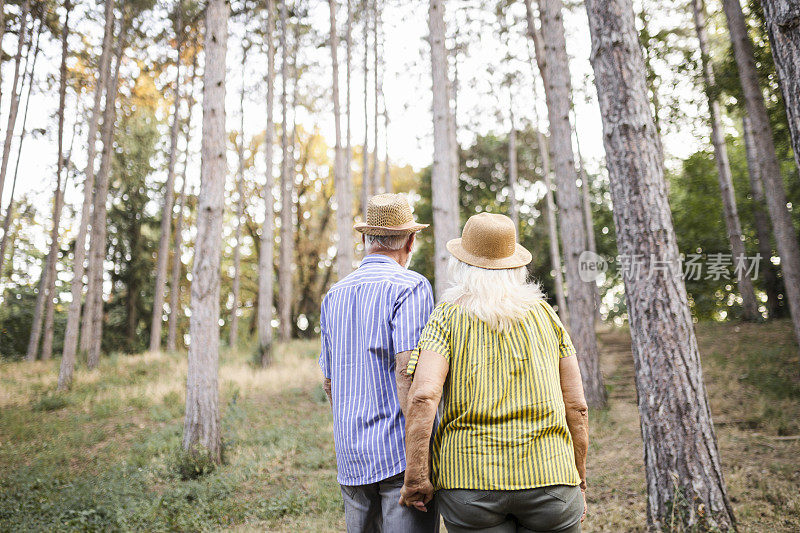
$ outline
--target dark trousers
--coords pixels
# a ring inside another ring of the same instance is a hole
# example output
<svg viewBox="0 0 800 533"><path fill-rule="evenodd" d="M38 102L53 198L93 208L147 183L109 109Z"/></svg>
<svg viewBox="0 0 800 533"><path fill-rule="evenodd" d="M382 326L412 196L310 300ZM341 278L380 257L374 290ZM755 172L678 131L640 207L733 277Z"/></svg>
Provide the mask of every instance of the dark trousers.
<svg viewBox="0 0 800 533"><path fill-rule="evenodd" d="M579 486L554 485L534 489L507 491L452 489L441 489L436 494L436 500L445 523L448 533L476 532L495 533L543 533L548 532L571 533L579 533L584 506Z"/></svg>
<svg viewBox="0 0 800 533"><path fill-rule="evenodd" d="M433 501L427 506L429 511L423 512L399 505L401 489L403 485L404 472L381 481L366 485L350 486L340 485L345 507L345 516L348 533L374 533L384 531L388 533L437 533L439 528L439 515Z"/></svg>

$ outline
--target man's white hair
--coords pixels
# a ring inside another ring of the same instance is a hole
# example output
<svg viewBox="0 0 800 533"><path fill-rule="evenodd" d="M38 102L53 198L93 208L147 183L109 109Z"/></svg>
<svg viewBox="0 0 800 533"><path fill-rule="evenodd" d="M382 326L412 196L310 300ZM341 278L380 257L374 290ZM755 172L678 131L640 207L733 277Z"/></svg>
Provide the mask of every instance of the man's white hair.
<svg viewBox="0 0 800 533"><path fill-rule="evenodd" d="M380 249L380 250L395 251L402 249L406 244L411 236L411 234L404 234L402 235L391 235L387 236L369 235L365 235L366 241L366 246L367 250Z"/></svg>
<svg viewBox="0 0 800 533"><path fill-rule="evenodd" d="M529 309L545 298L538 284L528 280L526 267L495 270L485 269L469 265L451 256L448 265L448 270L450 287L442 294L442 300L460 306L493 329L500 331L509 329L525 315Z"/></svg>

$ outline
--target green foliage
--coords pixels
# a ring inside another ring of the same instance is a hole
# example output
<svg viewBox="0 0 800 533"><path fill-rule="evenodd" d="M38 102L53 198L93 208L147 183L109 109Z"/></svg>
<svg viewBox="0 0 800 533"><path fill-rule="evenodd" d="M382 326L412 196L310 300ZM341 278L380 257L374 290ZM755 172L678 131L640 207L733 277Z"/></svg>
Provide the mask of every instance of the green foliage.
<svg viewBox="0 0 800 533"><path fill-rule="evenodd" d="M197 445L193 449L189 450L180 449L175 451L171 461L171 466L182 481L192 480L212 473L216 468L216 464L213 459L212 455Z"/></svg>
<svg viewBox="0 0 800 533"><path fill-rule="evenodd" d="M64 395L56 394L46 394L35 400L32 404L31 408L35 411L55 411L63 408L69 406L69 400Z"/></svg>

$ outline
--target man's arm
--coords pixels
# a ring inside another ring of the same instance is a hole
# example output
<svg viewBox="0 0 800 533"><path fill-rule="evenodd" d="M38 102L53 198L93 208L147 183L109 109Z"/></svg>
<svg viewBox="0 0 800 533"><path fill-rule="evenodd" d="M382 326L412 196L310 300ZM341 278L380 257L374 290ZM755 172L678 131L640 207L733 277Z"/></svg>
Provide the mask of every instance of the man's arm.
<svg viewBox="0 0 800 533"><path fill-rule="evenodd" d="M433 425L442 390L448 371L448 362L442 355L424 349L420 355L407 401L408 407L406 426L406 456L407 464L403 488L401 492L400 504L426 511L426 505L433 497L433 488L430 478L429 447Z"/></svg>
<svg viewBox="0 0 800 533"><path fill-rule="evenodd" d="M332 407L332 384L331 379L327 378L324 379L323 387L330 404L331 404Z"/></svg>
<svg viewBox="0 0 800 533"><path fill-rule="evenodd" d="M398 398L402 412L406 417L408 413L406 404L409 391L412 383L413 377L407 373L408 364L411 357L412 350L397 353L395 357L395 373Z"/></svg>

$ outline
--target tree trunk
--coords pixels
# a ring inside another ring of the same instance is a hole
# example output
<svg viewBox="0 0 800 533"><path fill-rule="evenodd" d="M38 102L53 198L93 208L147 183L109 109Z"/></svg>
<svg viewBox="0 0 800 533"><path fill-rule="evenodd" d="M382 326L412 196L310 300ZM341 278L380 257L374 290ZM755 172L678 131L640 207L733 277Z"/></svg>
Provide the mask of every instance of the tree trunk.
<svg viewBox="0 0 800 533"><path fill-rule="evenodd" d="M752 127L754 144L768 208L772 224L783 274L786 298L791 315L796 339L800 345L800 244L788 210L784 184L775 150L771 128L759 82L754 59L752 43L749 36L739 0L723 0L723 7L727 20L734 54L744 95L746 112Z"/></svg>
<svg viewBox="0 0 800 533"><path fill-rule="evenodd" d="M379 172L378 139L379 113L379 107L378 96L379 92L378 49L378 0L372 0L372 20L373 64L373 134L374 141L372 154L371 185L372 190L376 195L380 190Z"/></svg>
<svg viewBox="0 0 800 533"><path fill-rule="evenodd" d="M533 43L536 53L532 55L530 63L534 81L532 87L534 104L533 108L534 118L534 126L537 136L537 147L542 159L542 175L545 186L545 212L548 231L549 248L553 273L556 296L557 310L563 323L569 323L565 293L562 274L562 266L557 229L557 224L551 177L550 152L544 134L541 129L540 120L536 103L539 99L535 79L534 58L539 70L540 78L545 76L545 60L542 48L541 37L535 26L531 0L525 0L527 27L529 43Z"/></svg>
<svg viewBox="0 0 800 533"><path fill-rule="evenodd" d="M776 69L779 77L785 104L796 164L800 170L800 2L796 0L760 0L763 8L773 56Z"/></svg>
<svg viewBox="0 0 800 533"><path fill-rule="evenodd" d="M771 260L773 253L772 241L771 236L772 232L770 222L766 210L764 194L752 130L749 118L745 116L743 120L743 128L749 179L752 198L754 223L758 244L762 274L764 279L764 287L767 297L767 308L769 318L776 318L781 312L780 285L775 268Z"/></svg>
<svg viewBox="0 0 800 533"><path fill-rule="evenodd" d="M352 25L353 13L351 0L347 0L346 46L346 137L345 160L346 177L349 189L351 192L351 205L350 218L352 221L352 192L353 188L352 181L352 137L351 132L352 110L351 105L352 95L351 86L352 64Z"/></svg>
<svg viewBox="0 0 800 533"><path fill-rule="evenodd" d="M449 257L446 247L446 242L458 236L458 213L453 210L454 205L453 198L458 192L454 190L450 106L448 94L448 61L445 43L444 0L429 0L429 36L431 51L434 149L431 182L432 192L432 208L434 235L434 268L436 296L440 297L447 285L447 265Z"/></svg>
<svg viewBox="0 0 800 533"><path fill-rule="evenodd" d="M363 0L364 4L363 14L364 22L364 34L363 81L364 85L363 100L364 122L364 142L362 148L362 178L361 201L361 211L364 222L366 220L366 214L369 197L373 194L370 177L369 166L369 116L368 107L369 55L369 11L367 6L368 0Z"/></svg>
<svg viewBox="0 0 800 533"><path fill-rule="evenodd" d="M178 319L184 314L181 302L182 259L184 215L187 196L187 172L190 156L191 119L195 101L192 95L195 87L197 54L193 53L192 72L190 80L188 95L188 107L186 123L186 133L184 161L182 175L182 183L175 229L175 237L172 268L171 273L167 342L166 347L168 352L174 352L177 348Z"/></svg>
<svg viewBox="0 0 800 533"><path fill-rule="evenodd" d="M292 197L294 186L294 167L290 164L288 118L288 102L287 93L288 63L290 52L287 46L287 8L286 3L282 1L280 14L281 24L281 39L282 61L281 66L282 88L281 100L282 114L282 133L281 140L282 154L281 177L281 195L279 267L278 277L279 287L279 294L278 303L280 323L279 333L282 341L286 341L291 337L292 329L291 319L292 285L291 256L292 244L291 240L292 226Z"/></svg>
<svg viewBox="0 0 800 533"><path fill-rule="evenodd" d="M57 183L61 181L62 172L66 169L63 190L60 186L56 193L56 200L54 224L59 226L64 202L64 196L69 176L68 161L64 160L63 145L66 99L67 75L66 61L68 53L69 15L71 8L71 0L65 0L64 4L65 12L65 19L62 26L61 43L61 59L59 73L60 78L59 87L58 137ZM52 353L53 339L54 333L53 328L55 313L55 303L56 263L59 249L58 228L56 228L56 240L51 243L53 258L48 272L47 281L45 314L41 356L43 360L50 360ZM69 152L71 158L77 120L74 122ZM26 122L27 110L27 101L23 126Z"/></svg>
<svg viewBox="0 0 800 533"><path fill-rule="evenodd" d="M339 94L339 77L338 50L339 44L336 21L336 0L328 0L330 13L330 41L333 71L332 89L335 135L334 181L336 194L337 208L337 223L338 241L336 262L338 278L342 279L352 271L354 258L352 242L352 228L350 184L345 165L345 155L343 151L341 135L341 118Z"/></svg>
<svg viewBox="0 0 800 533"><path fill-rule="evenodd" d="M243 77L240 100L240 125L238 154L239 162L236 180L236 191L237 195L235 239L233 263L234 269L234 275L232 283L232 292L233 300L231 312L229 339L229 346L235 348L238 343L238 334L240 299L241 273L241 251L242 229L242 220L244 209L244 169L245 165L244 150L245 137L244 132L244 105L245 85ZM245 72L245 64L246 50L242 50L242 72Z"/></svg>
<svg viewBox="0 0 800 533"><path fill-rule="evenodd" d="M22 50L25 44L27 36L27 19L30 9L30 0L24 0L22 5L19 23L17 51L15 58L14 72L12 84L11 99L7 122L2 158L0 162L0 197L2 197L7 169L16 121L19 108L21 88L18 88L22 58Z"/></svg>
<svg viewBox="0 0 800 533"><path fill-rule="evenodd" d="M99 362L103 328L103 278L107 244L107 203L109 187L109 176L114 150L113 142L116 117L116 98L118 90L120 72L124 49L123 41L126 28L122 27L116 45L114 74L106 92L102 134L103 149L100 168L96 180L88 274L89 282L84 313L84 325L82 342L86 338L87 358L87 366L90 370L96 367Z"/></svg>
<svg viewBox="0 0 800 533"><path fill-rule="evenodd" d="M731 172L721 119L721 109L716 96L717 90L713 69L710 59L710 51L706 29L705 5L703 0L692 0L693 18L700 48L702 72L709 109L709 117L711 133L718 173L718 177L724 212L726 227L734 263L746 260L746 254L733 185ZM761 319L752 279L747 275L740 275L738 279L739 292L742 298L743 318L750 321Z"/></svg>
<svg viewBox="0 0 800 533"><path fill-rule="evenodd" d="M686 290L678 268L680 259L670 210L659 141L647 97L644 62L635 27L633 10L630 0L586 0L592 44L592 61L604 130L604 139L619 254L628 258L642 258L643 275L623 275L632 342L648 492L648 521L652 529L696 528L729 530L735 527L733 513L727 497Z"/></svg>
<svg viewBox="0 0 800 533"><path fill-rule="evenodd" d="M81 312L81 303L84 284L83 279L85 271L86 237L90 218L94 192L94 163L96 156L96 139L103 92L106 88L110 74L110 63L114 24L114 0L107 0L105 4L105 30L93 102L92 112L89 119L87 141L87 162L84 183L84 191L80 222L75 244L73 263L73 277L71 283L71 299L69 307L58 381L58 390L68 390L71 386L75 363Z"/></svg>
<svg viewBox="0 0 800 533"><path fill-rule="evenodd" d="M390 165L388 132L389 130L389 121L388 110L386 106L384 91L381 90L382 99L384 99L383 104L384 132L384 176L383 174L384 189L386 193L393 193L393 185L391 179Z"/></svg>
<svg viewBox="0 0 800 533"><path fill-rule="evenodd" d="M159 247L157 256L155 285L149 348L152 353L161 350L163 317L164 311L164 294L166 289L167 269L174 198L175 169L178 155L178 137L180 121L181 92L181 54L184 34L182 1L177 1L176 6L177 13L175 26L176 38L176 71L174 85L174 97L167 171L167 178L164 186L165 193L161 218Z"/></svg>
<svg viewBox="0 0 800 533"><path fill-rule="evenodd" d="M581 151L578 131L577 116L574 111L573 106L573 131L575 135L575 144L578 163L579 174L581 181L581 189L583 220L586 228L587 244L587 249L596 255L597 250L591 202L591 191L588 174L585 168L584 161ZM590 283L593 297L595 314L595 319L600 321L600 304L601 302L600 291L596 281Z"/></svg>
<svg viewBox="0 0 800 533"><path fill-rule="evenodd" d="M267 100L267 120L265 136L265 150L266 172L263 193L265 208L265 216L260 239L259 260L258 323L258 334L261 367L267 367L271 362L271 351L273 335L272 321L273 311L273 294L274 208L275 199L273 194L274 182L273 172L274 130L273 116L275 71L274 60L275 49L274 42L275 18L274 10L275 0L267 0L268 17L265 35L268 45Z"/></svg>
<svg viewBox="0 0 800 533"><path fill-rule="evenodd" d="M220 272L225 179L227 173L225 107L225 78L229 7L226 0L209 0L206 10L205 27L205 64L203 78L203 114L201 164L201 182L198 200L197 234L192 275L191 293L190 344L188 358L186 409L183 439L183 449L197 455L206 455L216 463L222 461L218 374L219 346L219 320Z"/></svg>
<svg viewBox="0 0 800 533"><path fill-rule="evenodd" d="M518 169L516 131L514 122L513 107L513 103L510 98L510 103L509 116L511 125L508 136L509 195L509 214L519 233L519 221L518 208L516 196L516 186L518 178Z"/></svg>
<svg viewBox="0 0 800 533"><path fill-rule="evenodd" d="M0 0L0 42L1 44L5 33L5 0ZM2 101L2 69L0 69L0 101ZM2 266L2 257L0 257L0 266Z"/></svg>
<svg viewBox="0 0 800 533"><path fill-rule="evenodd" d="M460 169L460 157L457 136L458 127L457 123L458 81L458 65L457 46L447 54L449 68L449 58L452 57L454 66L453 70L454 76L452 83L448 75L447 81L448 101L448 133L450 145L450 168L453 191L450 200L452 204L450 208L454 217L457 233L460 227L459 179ZM454 41L457 36L457 31L454 35Z"/></svg>
<svg viewBox="0 0 800 533"><path fill-rule="evenodd" d="M559 225L566 262L566 276L570 311L569 316L570 334L578 352L586 399L590 407L600 408L606 405L606 393L599 365L598 354L594 325L594 298L591 285L580 278L580 256L586 249L586 237L573 157L570 119L570 74L562 15L562 0L539 0L541 29L544 46L545 73L544 79L557 190L556 199L559 210Z"/></svg>

